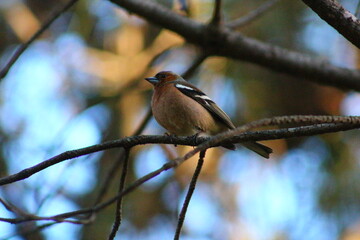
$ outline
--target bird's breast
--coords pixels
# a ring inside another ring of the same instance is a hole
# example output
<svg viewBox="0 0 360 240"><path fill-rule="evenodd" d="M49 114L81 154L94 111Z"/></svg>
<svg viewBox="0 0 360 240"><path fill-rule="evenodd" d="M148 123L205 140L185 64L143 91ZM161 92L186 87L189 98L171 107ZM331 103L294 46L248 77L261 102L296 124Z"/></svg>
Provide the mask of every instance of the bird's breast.
<svg viewBox="0 0 360 240"><path fill-rule="evenodd" d="M202 132L212 134L220 131L221 126L219 126L211 115L207 110L194 100L175 89L175 91L170 91L155 93L152 99L152 108L153 114L158 123L164 127L169 133L182 136L187 136Z"/></svg>

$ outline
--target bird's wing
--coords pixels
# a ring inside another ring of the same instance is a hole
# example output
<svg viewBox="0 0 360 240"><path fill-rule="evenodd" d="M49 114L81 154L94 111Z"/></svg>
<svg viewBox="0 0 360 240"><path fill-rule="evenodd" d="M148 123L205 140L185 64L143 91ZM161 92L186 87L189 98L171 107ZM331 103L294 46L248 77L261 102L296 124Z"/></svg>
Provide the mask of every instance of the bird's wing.
<svg viewBox="0 0 360 240"><path fill-rule="evenodd" d="M210 112L213 117L218 120L225 125L230 129L234 129L235 127L229 117L221 108L217 106L215 102L210 99L207 95L197 88L186 82L182 83L175 83L174 86L181 92L187 96L191 98L200 104L206 109Z"/></svg>

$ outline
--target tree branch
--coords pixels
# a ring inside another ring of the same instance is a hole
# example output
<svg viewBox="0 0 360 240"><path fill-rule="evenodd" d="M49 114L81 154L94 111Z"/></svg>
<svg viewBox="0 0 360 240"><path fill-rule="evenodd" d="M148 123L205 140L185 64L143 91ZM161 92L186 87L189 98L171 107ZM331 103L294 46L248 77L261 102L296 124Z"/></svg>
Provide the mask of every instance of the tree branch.
<svg viewBox="0 0 360 240"><path fill-rule="evenodd" d="M301 0L315 12L325 21L335 29L348 40L358 48L360 49L360 20L350 12L343 8L343 6L335 0Z"/></svg>
<svg viewBox="0 0 360 240"><path fill-rule="evenodd" d="M4 78L5 77L12 66L26 49L30 46L30 44L36 40L44 31L48 29L51 24L62 14L75 4L78 0L70 0L68 3L56 10L37 32L26 42L20 45L8 62L0 72L0 80Z"/></svg>
<svg viewBox="0 0 360 240"><path fill-rule="evenodd" d="M119 228L120 227L122 218L121 219L122 207L122 197L121 197L117 199L116 212L115 221L111 232L108 238L109 240L113 240L114 239ZM120 193L124 190L125 182L127 174L128 163L129 159L129 149L125 149L125 157L123 163L123 167L119 185L118 193Z"/></svg>
<svg viewBox="0 0 360 240"><path fill-rule="evenodd" d="M179 15L153 1L131 0L110 0L120 6L147 19L148 21L175 32L185 38L188 42L196 45L204 50L207 54L228 57L253 63L279 72L284 73L322 84L345 89L350 89L360 91L360 71L337 67L323 60L313 58L303 54L270 45L242 35L227 28L215 28L208 25L200 23Z"/></svg>
<svg viewBox="0 0 360 240"><path fill-rule="evenodd" d="M220 134L211 138L198 138L201 144L193 150L189 152L182 157L166 163L160 168L142 177L131 184L116 196L102 203L90 208L69 212L48 217L38 217L23 219L10 219L0 218L0 221L4 221L14 223L19 223L27 221L44 220L50 220L58 222L61 221L76 223L76 221L64 220L64 219L85 214L92 214L101 210L107 207L118 200L120 198L133 191L138 187L147 181L170 169L178 166L195 154L217 144L221 144L224 139L224 135L230 134L232 132L230 131L224 134ZM238 142L264 140L314 135L325 133L335 132L348 130L360 127L360 118L357 118L353 121L342 123L318 124L294 128L290 128L275 130L268 130L253 132L247 132L229 138L226 142ZM164 141L164 143L178 143L173 140L179 140L179 143L187 138L174 138L170 136L143 136L146 137L161 137L169 141ZM267 118L244 126L235 130L236 131L240 131L249 127L261 124L259 122L270 123ZM187 137L188 141L195 138ZM273 122L277 122L276 118Z"/></svg>
<svg viewBox="0 0 360 240"><path fill-rule="evenodd" d="M284 124L296 123L311 124L315 125L301 127L299 128L281 129L286 131L280 134L282 138L294 137L294 133L301 129L306 131L301 133L301 136L309 136L314 134L313 130L321 130L314 135L324 133L333 128L338 128L338 131L344 131L344 127L352 127L359 128L360 124L360 117L344 116L307 116L296 115L292 116L284 116L262 119L248 123L233 130L221 133L211 138L211 139L200 144L194 149L182 157L174 160L178 165L193 156L197 153L211 147L220 145L218 143L240 143L235 140L249 129L266 126L276 126ZM278 133L274 133L273 138L250 139L256 141L263 140L278 139L275 137ZM258 131L257 138L267 131Z"/></svg>
<svg viewBox="0 0 360 240"><path fill-rule="evenodd" d="M213 13L212 20L211 18L210 24L216 25L220 25L222 21L222 0L215 0L214 8Z"/></svg>
<svg viewBox="0 0 360 240"><path fill-rule="evenodd" d="M25 179L32 175L58 163L81 156L96 152L118 147L129 148L139 145L146 144L174 144L192 146L196 146L200 144L207 143L207 148L220 145L218 139L227 143L238 143L246 141L279 139L284 138L306 136L318 134L349 130L360 127L360 117L352 116L319 116L298 115L294 116L286 116L262 119L257 121L252 122L243 126L227 132L219 134L213 137L199 137L195 139L191 136L187 137L165 136L151 135L134 136L106 142L88 147L64 152L38 164L6 177L0 178L0 186ZM290 123L307 124L332 123L329 125L319 125L273 130L250 132L244 132L254 127L288 124ZM196 152L207 149L203 148Z"/></svg>
<svg viewBox="0 0 360 240"><path fill-rule="evenodd" d="M188 191L179 216L177 227L175 233L174 240L178 240L180 237L180 235L183 224L188 207L192 196L196 186L197 180L199 176L204 162L204 158L207 150L203 150L205 151L200 152L198 163L190 183L189 186Z"/></svg>

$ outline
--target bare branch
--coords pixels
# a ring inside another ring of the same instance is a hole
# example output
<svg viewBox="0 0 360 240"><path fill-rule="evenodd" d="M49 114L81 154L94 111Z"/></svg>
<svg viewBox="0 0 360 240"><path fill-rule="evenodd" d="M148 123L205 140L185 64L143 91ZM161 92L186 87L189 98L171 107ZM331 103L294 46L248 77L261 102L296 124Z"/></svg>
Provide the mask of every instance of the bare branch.
<svg viewBox="0 0 360 240"><path fill-rule="evenodd" d="M17 207L12 204L8 202L7 202L1 198L0 197L0 202L8 211L13 213L17 215L24 215L24 211L23 211Z"/></svg>
<svg viewBox="0 0 360 240"><path fill-rule="evenodd" d="M348 40L358 48L360 48L360 20L351 13L345 9L342 5L335 0L301 0L315 12L325 21L335 29Z"/></svg>
<svg viewBox="0 0 360 240"><path fill-rule="evenodd" d="M212 20L211 18L210 24L215 25L220 25L222 21L222 0L215 0L214 8L213 13Z"/></svg>
<svg viewBox="0 0 360 240"><path fill-rule="evenodd" d="M192 63L182 75L183 78L186 79L190 78L198 68L206 59L209 56L204 53L200 53L194 60Z"/></svg>
<svg viewBox="0 0 360 240"><path fill-rule="evenodd" d="M152 112L150 108L149 108L143 120L140 125L137 129L133 135L136 136L136 135L140 135L143 131L147 125L150 120L152 116Z"/></svg>
<svg viewBox="0 0 360 240"><path fill-rule="evenodd" d="M69 0L69 2L63 6L53 12L49 18L37 32L26 42L20 45L8 62L0 72L0 80L4 78L5 77L12 66L17 60L21 55L30 45L35 40L46 30L47 30L52 23L62 14L75 4L78 0Z"/></svg>
<svg viewBox="0 0 360 240"><path fill-rule="evenodd" d="M133 191L138 187L144 183L157 176L163 172L168 170L176 166L176 163L171 161L165 164L160 168L138 179L126 188L120 193L116 196L106 201L91 208L79 210L62 214L56 215L50 217L48 218L60 219L64 219L76 216L78 216L86 214L92 214L101 210L107 207L113 203L117 201L117 199L122 197Z"/></svg>
<svg viewBox="0 0 360 240"><path fill-rule="evenodd" d="M21 219L12 219L0 218L1 221L16 223L39 220L46 220L59 222L84 223L81 221L64 220L67 218L84 215L93 214L109 206L120 198L133 191L139 186L155 177L165 171L178 166L195 154L208 148L230 142L237 143L248 141L269 140L273 139L288 138L315 135L326 133L344 131L360 127L360 117L346 117L336 116L330 120L334 120L336 123L314 124L314 125L274 130L267 130L252 132L245 132L238 134L237 133L249 128L256 126L260 126L263 124L268 125L280 123L282 124L286 123L301 122L324 122L328 116L316 116L312 121L310 116L289 116L288 118L284 117L273 118L272 120L268 119L259 120L236 129L216 136L211 138L199 138L195 141L202 143L182 157L166 163L160 168L150 173L135 181L116 196L102 203L90 208L69 212L48 217L41 217L35 216L31 218ZM131 145L143 144L152 142L187 145L195 146L194 138L190 137L153 136L137 136L124 139L122 141L126 142L127 148ZM7 176L0 181L7 182ZM143 138L134 140L139 137Z"/></svg>
<svg viewBox="0 0 360 240"><path fill-rule="evenodd" d="M52 222L50 223L42 224L30 229L22 229L19 231L17 231L17 233L6 236L1 239L2 240L8 240L14 238L14 237L19 235L24 236L29 236L35 233L43 230L56 224L59 224L56 222Z"/></svg>
<svg viewBox="0 0 360 240"><path fill-rule="evenodd" d="M201 151L205 150L210 147L218 145L224 141L226 143L233 143L237 142L228 140L232 138L237 138L250 129L259 127L270 126L277 126L285 124L297 123L308 124L316 124L311 126L300 127L304 130L311 130L302 133L302 136L308 136L313 134L312 130L325 130L321 127L329 128L327 127L333 128L332 127L340 129L345 126L350 127L352 126L358 128L360 125L360 117L344 116L322 116L300 115L296 115L292 116L283 116L279 117L267 118L251 122L235 129L230 131L224 132L199 145L193 150L189 152L182 157L173 161L180 164L197 153ZM281 138L287 138L300 128L294 128L284 134ZM259 131L259 135L264 131ZM318 132L315 134L319 134L322 132ZM259 140L261 139L251 139L254 140ZM261 140L268 140L267 138ZM320 124L326 124L323 126ZM311 128L315 126L315 129Z"/></svg>
<svg viewBox="0 0 360 240"><path fill-rule="evenodd" d="M116 211L115 221L111 232L108 238L110 240L114 239L119 228L120 227L122 218L121 219L122 207L122 197L119 197L117 200ZM120 181L118 192L119 194L124 190L125 182L127 174L128 165L129 157L129 149L125 149L125 155L123 163L123 167L121 176Z"/></svg>
<svg viewBox="0 0 360 240"><path fill-rule="evenodd" d="M91 222L92 221L91 219L75 220L68 220L64 218L57 218L52 216L50 217L43 217L31 214L26 214L28 215L17 218L1 218L0 216L0 220L1 222L5 222L13 224L17 224L34 221L52 221L58 223L63 223L82 224L87 224Z"/></svg>
<svg viewBox="0 0 360 240"><path fill-rule="evenodd" d="M267 1L254 10L250 12L246 15L230 22L226 24L226 26L233 29L238 28L240 28L248 24L257 19L269 11L273 6L281 0L269 0Z"/></svg>
<svg viewBox="0 0 360 240"><path fill-rule="evenodd" d="M188 137L162 136L155 135L139 136L134 136L106 142L88 147L69 151L62 153L36 165L9 176L0 178L0 186L25 179L36 173L60 162L64 161L92 153L118 147L130 148L137 145L146 144L174 144L192 146L206 143L207 147L197 150L197 152L204 150L209 147L213 147L221 141L227 140L227 142L236 143L253 140L266 140L313 135L318 134L355 129L360 126L360 117L352 116L319 116L298 115L294 116L286 116L262 119L248 124L233 130L211 137L193 138L192 136ZM312 124L329 123L334 123L329 126L317 126L310 128L305 127L277 130L243 133L248 130L255 127L286 124L292 123Z"/></svg>
<svg viewBox="0 0 360 240"><path fill-rule="evenodd" d="M195 189L198 177L199 176L204 162L204 158L206 153L206 150L200 152L199 160L192 178L190 184L189 183L189 188L184 202L180 213L176 230L174 238L174 240L178 240L180 237L180 235L183 224L188 207L193 193Z"/></svg>
<svg viewBox="0 0 360 240"><path fill-rule="evenodd" d="M21 223L29 221L44 220L50 220L46 217L40 217L30 213L26 212L23 210L10 203L7 202L0 198L0 201L4 206L7 210L15 214L20 217L10 219L12 218L0 218L0 221L12 223ZM74 223L78 224L80 222L78 221L74 221L62 219L58 222L63 222Z"/></svg>
<svg viewBox="0 0 360 240"><path fill-rule="evenodd" d="M129 148L140 144L151 143L163 143L187 145L195 146L199 143L198 147L179 158L165 164L160 168L148 174L134 182L116 196L106 201L91 208L65 213L47 217L42 217L30 214L26 214L20 218L11 219L7 218L0 218L0 221L12 223L19 223L31 221L45 220L59 222L65 222L79 224L85 224L93 221L89 217L78 220L67 220L67 218L76 217L78 218L85 214L92 216L93 213L97 212L115 202L120 198L136 189L139 186L163 172L178 166L198 152L204 151L208 148L230 142L233 143L240 143L246 141L266 140L314 135L324 133L343 131L360 127L360 117L342 116L284 116L264 119L252 122L236 129L211 137L195 139L192 137L154 136L134 136L81 149L67 152L67 154L61 154L53 158L28 169L26 169L16 174L0 179L2 185L23 179L22 172L32 175L46 166L50 166L64 160L69 157L80 153L84 155L86 151L93 151L96 149L107 149L107 147L116 147L114 146ZM314 124L314 125L274 130L268 130L252 132L244 132L252 128L263 126L290 124L290 123L303 124Z"/></svg>
<svg viewBox="0 0 360 240"><path fill-rule="evenodd" d="M267 68L311 81L340 88L360 91L360 71L337 67L321 59L316 59L303 54L288 50L258 41L244 36L237 32L233 32L226 28L209 28L208 25L200 23L179 15L153 1L131 0L111 0L111 1L124 8L143 17L149 21L175 32L183 37L189 42L194 44L203 49L207 54L228 57L249 62L254 63Z"/></svg>
<svg viewBox="0 0 360 240"><path fill-rule="evenodd" d="M232 137L232 142L242 142L250 140L252 141L261 140L265 140L296 137L314 135L333 132L343 131L360 127L359 121L356 125L355 123L349 124L338 124L334 123L328 124L318 124L295 128L290 128L275 130L268 130L253 132L249 132ZM63 219L76 216L79 216L83 214L95 213L107 207L113 203L119 198L122 197L131 192L144 183L159 175L163 172L175 167L176 167L198 152L202 151L208 148L214 143L223 141L222 136L220 135L210 140L201 144L196 148L175 161L168 162L158 169L148 174L137 180L127 187L123 192L112 198L94 207L48 217L47 219ZM199 138L200 142L205 138Z"/></svg>

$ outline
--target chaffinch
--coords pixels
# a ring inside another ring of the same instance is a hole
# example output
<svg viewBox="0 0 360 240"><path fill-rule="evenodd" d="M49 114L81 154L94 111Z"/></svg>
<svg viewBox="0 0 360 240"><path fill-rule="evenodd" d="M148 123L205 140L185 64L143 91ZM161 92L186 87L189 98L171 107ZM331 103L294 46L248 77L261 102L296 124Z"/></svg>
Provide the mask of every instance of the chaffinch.
<svg viewBox="0 0 360 240"><path fill-rule="evenodd" d="M158 72L154 77L144 78L154 86L154 93L152 97L151 105L153 114L158 123L166 129L171 134L181 136L197 135L202 133L212 135L231 129L234 129L235 127L228 115L213 102L205 93L186 81L181 76L169 71ZM256 142L245 142L241 144L267 159L272 152L272 149ZM223 147L234 150L235 146L232 144L227 144Z"/></svg>

